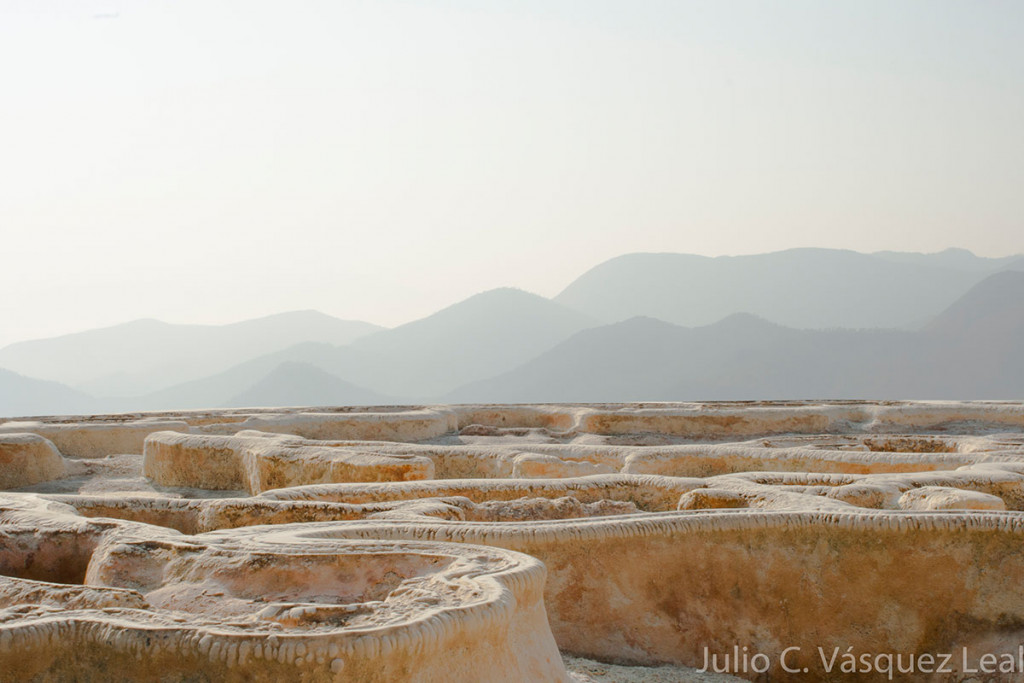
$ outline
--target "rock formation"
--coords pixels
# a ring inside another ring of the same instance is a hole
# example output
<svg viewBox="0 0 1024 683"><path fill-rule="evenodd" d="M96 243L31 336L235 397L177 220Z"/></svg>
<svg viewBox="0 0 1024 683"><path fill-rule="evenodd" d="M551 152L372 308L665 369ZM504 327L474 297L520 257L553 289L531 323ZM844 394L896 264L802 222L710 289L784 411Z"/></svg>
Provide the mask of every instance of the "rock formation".
<svg viewBox="0 0 1024 683"><path fill-rule="evenodd" d="M828 671L821 653L956 653L956 671L943 679L970 678L975 655L1015 653L1024 636L1024 600L1018 588L1024 567L1024 404L976 403L820 403L444 406L426 408L215 411L67 418L0 424L0 616L0 671L19 680L213 679L220 680L588 680L582 656L639 679L665 665L681 677L702 666L708 653L762 653L754 668L734 660L728 672L755 679L841 679L838 662Z"/></svg>

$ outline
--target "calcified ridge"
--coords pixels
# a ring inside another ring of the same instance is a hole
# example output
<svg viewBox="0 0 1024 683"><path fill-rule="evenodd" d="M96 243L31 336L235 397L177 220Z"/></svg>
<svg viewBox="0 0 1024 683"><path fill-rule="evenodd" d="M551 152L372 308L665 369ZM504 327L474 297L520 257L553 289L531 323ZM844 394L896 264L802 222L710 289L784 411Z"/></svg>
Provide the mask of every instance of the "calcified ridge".
<svg viewBox="0 0 1024 683"><path fill-rule="evenodd" d="M976 403L796 403L467 406L247 410L21 419L0 424L0 662L0 671L17 680L49 680L592 680L563 662L561 654L635 667L670 664L681 677L702 664L704 648L725 653L738 643L770 656L772 681L801 676L778 668L785 647L802 648L786 660L791 667L815 666L816 649L924 653L970 647L988 652L1013 652L1024 637L1024 555L1024 404Z"/></svg>

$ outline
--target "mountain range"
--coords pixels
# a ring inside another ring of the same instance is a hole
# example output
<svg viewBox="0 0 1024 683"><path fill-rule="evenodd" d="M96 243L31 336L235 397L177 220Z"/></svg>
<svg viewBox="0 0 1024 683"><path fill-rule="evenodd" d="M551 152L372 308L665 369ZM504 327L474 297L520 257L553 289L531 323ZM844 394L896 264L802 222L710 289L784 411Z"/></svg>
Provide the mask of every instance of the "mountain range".
<svg viewBox="0 0 1024 683"><path fill-rule="evenodd" d="M179 325L148 319L53 338L15 343L0 349L0 367L32 377L64 383L84 392L102 397L142 394L189 379L199 378L245 359L253 358L299 343L313 341L344 345L382 328L365 322L341 320L315 311L295 311L226 325Z"/></svg>
<svg viewBox="0 0 1024 683"><path fill-rule="evenodd" d="M473 383L445 397L450 402L498 402L502 403L807 399L1021 399L1024 392L1024 272L1005 272L989 276L920 330L802 330L781 326L748 314L736 314L709 326L687 328L643 316L581 332L526 364L494 378Z"/></svg>
<svg viewBox="0 0 1024 683"><path fill-rule="evenodd" d="M362 405L420 402L578 402L816 398L1024 398L1024 361L1017 359L1024 344L1024 258L984 259L960 249L930 254L801 249L762 255L712 258L681 254L629 254L606 262L585 273L552 300L508 287L478 294L420 320L387 330L364 322L339 320L314 311L299 311L228 325L175 325L147 320L50 339L22 342L0 350L0 415L15 415L280 405Z"/></svg>
<svg viewBox="0 0 1024 683"><path fill-rule="evenodd" d="M1006 269L1024 270L1024 258L1014 256L998 259L980 258L967 251L953 249L935 254L885 252L866 254L844 250L818 249L794 249L775 253L711 258L686 254L627 254L604 262L579 277L555 297L555 301L606 322L616 322L636 316L646 316L685 326L709 325L733 313L750 313L782 325L798 328L907 328L923 324L988 275Z"/></svg>
<svg viewBox="0 0 1024 683"><path fill-rule="evenodd" d="M431 400L481 377L487 377L522 364L580 330L598 324L593 319L539 296L515 289L499 289L479 294L418 321L372 334L345 346L317 343L300 344L233 366L215 375L173 386L158 392L131 399L131 404L148 409L157 409L238 405L238 396L247 397L251 405L279 405L287 402L285 393L256 393L247 389L286 362L297 372L300 366L316 368L348 383L353 388L339 393L335 403L349 403L346 397L379 392L393 397L393 402ZM276 381L265 386L274 387L285 380L278 371Z"/></svg>

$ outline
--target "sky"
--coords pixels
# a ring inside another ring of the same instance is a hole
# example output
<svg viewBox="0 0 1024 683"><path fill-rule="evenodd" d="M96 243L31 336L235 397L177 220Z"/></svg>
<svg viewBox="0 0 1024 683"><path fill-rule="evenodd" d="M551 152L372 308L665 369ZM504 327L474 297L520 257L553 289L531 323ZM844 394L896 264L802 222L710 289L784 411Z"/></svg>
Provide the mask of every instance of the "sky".
<svg viewBox="0 0 1024 683"><path fill-rule="evenodd" d="M756 253L803 246L932 252L959 246L989 257L1024 252L1024 4L1015 0L686 1L682 0L451 0L395 1L3 0L0 14L0 345L148 317L181 323L224 323L300 308L391 326L424 316L480 291L508 285L552 297L590 267L622 253L660 251L718 255Z"/></svg>

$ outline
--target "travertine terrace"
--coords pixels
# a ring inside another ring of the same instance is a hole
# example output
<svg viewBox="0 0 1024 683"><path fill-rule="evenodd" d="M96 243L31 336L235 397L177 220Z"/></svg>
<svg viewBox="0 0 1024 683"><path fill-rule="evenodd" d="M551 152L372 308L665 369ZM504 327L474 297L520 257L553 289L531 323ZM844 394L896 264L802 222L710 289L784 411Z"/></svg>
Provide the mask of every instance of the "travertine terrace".
<svg viewBox="0 0 1024 683"><path fill-rule="evenodd" d="M120 680L587 681L575 658L605 662L627 677L657 670L684 680L705 663L705 653L763 652L770 669L738 671L740 677L778 680L843 679L844 673L823 671L818 650L857 653L959 653L1012 653L1024 638L1024 403L799 403L464 406L243 410L7 420L0 425L0 665L5 680ZM975 676L962 670L942 680Z"/></svg>

